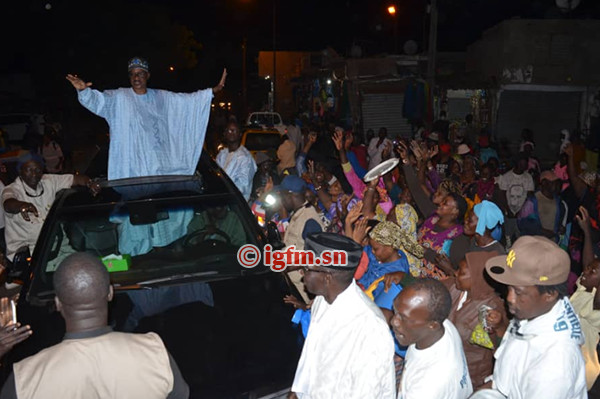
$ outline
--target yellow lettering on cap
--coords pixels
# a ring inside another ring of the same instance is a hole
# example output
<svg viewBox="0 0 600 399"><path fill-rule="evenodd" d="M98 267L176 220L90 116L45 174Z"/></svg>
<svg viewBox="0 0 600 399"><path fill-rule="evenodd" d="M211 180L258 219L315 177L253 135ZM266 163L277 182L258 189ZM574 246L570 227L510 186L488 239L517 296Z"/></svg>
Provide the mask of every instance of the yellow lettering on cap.
<svg viewBox="0 0 600 399"><path fill-rule="evenodd" d="M548 279L548 277L546 276L540 276L539 281L547 281Z"/></svg>
<svg viewBox="0 0 600 399"><path fill-rule="evenodd" d="M514 250L511 250L508 254L506 260L507 266L511 268L513 267L513 262L515 261L516 257Z"/></svg>

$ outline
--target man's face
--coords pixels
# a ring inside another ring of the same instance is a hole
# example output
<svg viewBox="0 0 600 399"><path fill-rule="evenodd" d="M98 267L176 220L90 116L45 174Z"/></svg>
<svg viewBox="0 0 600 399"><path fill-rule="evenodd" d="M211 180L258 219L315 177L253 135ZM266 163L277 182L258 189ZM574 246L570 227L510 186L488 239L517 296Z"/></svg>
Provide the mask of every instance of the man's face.
<svg viewBox="0 0 600 399"><path fill-rule="evenodd" d="M600 260L596 259L587 266L584 270L581 277L580 282L588 291L592 291L592 289L600 287Z"/></svg>
<svg viewBox="0 0 600 399"><path fill-rule="evenodd" d="M241 138L241 134L236 124L228 124L224 132L224 138L226 143L235 143L239 142Z"/></svg>
<svg viewBox="0 0 600 399"><path fill-rule="evenodd" d="M433 326L433 323L430 319L430 315L427 309L428 295L424 290L416 291L409 287L407 287L395 298L393 306L394 310L394 315L391 322L394 333L400 345L405 346L416 344L425 337L426 337Z"/></svg>
<svg viewBox="0 0 600 399"><path fill-rule="evenodd" d="M330 273L327 269L321 267L315 266L308 268L304 269L303 274L304 275L303 280L306 290L311 293L315 295L322 295L326 293L327 282L325 281Z"/></svg>
<svg viewBox="0 0 600 399"><path fill-rule="evenodd" d="M25 184L34 189L38 186L43 174L43 166L36 161L29 161L22 165L19 175Z"/></svg>
<svg viewBox="0 0 600 399"><path fill-rule="evenodd" d="M508 291L507 300L509 312L514 315L517 319L524 320L529 320L544 314L550 310L554 303L554 299L558 294L540 294L536 286L509 286Z"/></svg>
<svg viewBox="0 0 600 399"><path fill-rule="evenodd" d="M139 94L144 94L147 89L147 82L150 76L150 73L140 68L132 68L129 72L130 83L135 92Z"/></svg>

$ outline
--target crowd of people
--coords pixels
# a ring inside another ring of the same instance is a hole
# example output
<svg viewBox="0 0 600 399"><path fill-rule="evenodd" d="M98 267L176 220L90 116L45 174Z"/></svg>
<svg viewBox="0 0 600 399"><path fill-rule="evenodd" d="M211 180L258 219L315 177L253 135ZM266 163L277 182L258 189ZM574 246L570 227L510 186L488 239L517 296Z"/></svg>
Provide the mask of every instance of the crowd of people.
<svg viewBox="0 0 600 399"><path fill-rule="evenodd" d="M359 134L331 125L317 131L304 127L295 151L296 167L277 168L277 160L260 154L248 205L261 223L276 225L286 246L315 250L315 240L330 248L357 252L346 268L318 266L288 267L285 273L293 292L283 300L296 307L306 339L292 390L297 397L338 397L335 392L345 392L344 397L373 397L426 398L508 397L513 398L585 398L600 373L597 351L600 329L600 279L597 256L600 252L598 219L600 179L595 166L585 164L579 143L564 143L555 163L544 168L535 157L533 133L524 128L519 152L509 159L500 159L489 133L420 131L413 139L389 140L385 128L368 132L368 141L364 145ZM390 163L389 171L364 181L365 173L384 162ZM386 343L381 342L381 321L386 322ZM341 339L344 345L332 343Z"/></svg>
<svg viewBox="0 0 600 399"><path fill-rule="evenodd" d="M577 140L565 141L554 164L546 165L535 158L534 133L525 128L517 155L501 158L489 133L475 131L469 117L463 129L418 131L412 139L390 139L385 127L362 135L331 124L318 127L290 125L273 157L260 152L254 156L241 144L241 128L233 119L223 131L223 148L215 158L245 199L260 225L278 230L283 246L315 251L344 250L348 255L346 265L288 267L283 274L292 292L282 300L297 309L294 317L306 337L289 397L326 398L587 398L600 373L597 349L600 330L600 244L600 179L596 166L583 163L584 148ZM190 392L177 367L158 336L114 333L107 323L107 303L113 295L106 270L99 260L78 252L65 259L54 274L57 306L67 325L64 341L16 364L0 397L37 397L37 387L53 386L49 397L83 397L90 388L84 384L51 384L67 375L94 376L94 360L105 363L117 358L123 363L93 383L100 397L144 391L144 397L187 397ZM211 96L224 87L226 72L216 87L185 95L146 88L150 75L148 61L137 57L128 62L131 88L100 92L75 75L67 75L82 105L106 119L111 127L108 179L146 175L191 174L202 147L187 144L204 140ZM21 161L16 181L5 188L2 195L8 260L22 246L32 247L58 189L85 184L95 193L99 188L83 175L61 175L63 155L48 136L38 155ZM0 356L32 333L28 325L0 327ZM189 140L169 140L179 124L189 123ZM44 367L65 356L80 359L61 368ZM137 377L124 382L119 369L136 369ZM179 118L194 110L197 119Z"/></svg>

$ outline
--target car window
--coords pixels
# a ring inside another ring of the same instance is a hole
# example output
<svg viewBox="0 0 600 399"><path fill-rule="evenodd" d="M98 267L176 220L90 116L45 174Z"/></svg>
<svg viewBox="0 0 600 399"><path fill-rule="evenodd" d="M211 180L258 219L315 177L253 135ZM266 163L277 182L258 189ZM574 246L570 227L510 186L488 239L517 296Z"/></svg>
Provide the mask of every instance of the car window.
<svg viewBox="0 0 600 399"><path fill-rule="evenodd" d="M271 149L277 149L281 143L281 136L277 133L273 134L257 133L246 134L246 140L244 146L250 151L265 151Z"/></svg>
<svg viewBox="0 0 600 399"><path fill-rule="evenodd" d="M114 285L147 284L174 276L198 273L203 273L208 276L221 274L240 273L241 268L236 257L239 247L247 243L256 243L253 230L242 216L243 211L232 196L213 196L209 199L198 197L119 203L93 208L80 207L60 209L51 228L47 247L39 257L44 291L51 289L51 275L65 257L75 252L88 252L100 258L110 257L115 270L110 275Z"/></svg>
<svg viewBox="0 0 600 399"><path fill-rule="evenodd" d="M274 125L281 124L281 120L278 114L253 114L250 119L250 124L265 125Z"/></svg>

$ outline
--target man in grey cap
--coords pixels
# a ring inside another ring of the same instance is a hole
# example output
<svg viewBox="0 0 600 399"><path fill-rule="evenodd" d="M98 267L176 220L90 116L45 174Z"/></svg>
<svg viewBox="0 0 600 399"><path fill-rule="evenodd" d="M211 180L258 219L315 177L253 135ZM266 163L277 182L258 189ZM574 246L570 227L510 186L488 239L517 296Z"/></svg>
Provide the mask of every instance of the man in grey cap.
<svg viewBox="0 0 600 399"><path fill-rule="evenodd" d="M349 238L333 233L315 233L308 236L305 241L305 250L311 250L318 256L329 250L346 250L348 260L345 265L327 266L309 266L304 268L304 282L308 291L316 296L311 308L311 322L293 383L292 390L298 398L395 398L395 377L393 360L394 345L388 324L378 307L359 288L353 278L362 254L362 247Z"/></svg>
<svg viewBox="0 0 600 399"><path fill-rule="evenodd" d="M507 302L509 311L515 317L507 324L500 319L498 312L490 311L488 321L502 341L495 354L496 362L493 375L493 388L506 397L517 399L541 398L548 399L582 399L587 397L584 361L580 347L584 340L579 320L567 296L567 280L570 268L570 260L568 254L552 241L542 236L523 236L516 241L508 254L489 259L486 263L486 270L493 279L508 286Z"/></svg>
<svg viewBox="0 0 600 399"><path fill-rule="evenodd" d="M77 91L79 102L87 109L106 120L110 128L110 141L108 167L108 179L115 179L141 176L160 175L190 175L194 173L203 146L213 94L222 90L225 84L226 74L225 69L218 85L211 89L200 90L193 93L185 94L147 88L147 82L150 77L149 65L146 59L135 57L128 61L128 68L131 88L121 88L102 92L89 88L93 83L84 81L76 75L68 74L66 77Z"/></svg>

